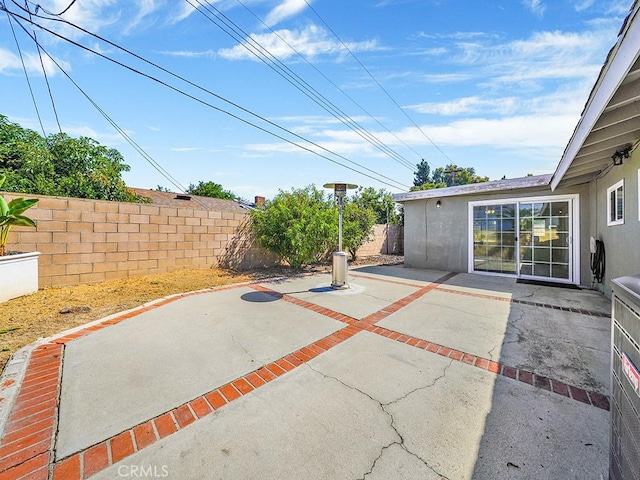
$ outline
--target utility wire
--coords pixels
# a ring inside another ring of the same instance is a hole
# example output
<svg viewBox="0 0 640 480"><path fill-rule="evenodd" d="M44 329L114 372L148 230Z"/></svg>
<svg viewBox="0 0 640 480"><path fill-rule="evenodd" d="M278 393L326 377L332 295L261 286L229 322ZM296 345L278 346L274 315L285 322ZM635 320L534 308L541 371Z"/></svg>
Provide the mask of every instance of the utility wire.
<svg viewBox="0 0 640 480"><path fill-rule="evenodd" d="M40 18L62 22L76 28L81 31L113 46L156 68L197 88L208 93L218 99L233 106L254 117L318 148L389 181L393 182L393 184L346 165L329 157L260 126L223 109L185 92L161 80L98 52L75 41L67 38L56 32L15 13L9 12L14 16L23 20L57 37L126 69L160 84L170 89L202 104L271 135L277 138L343 167L391 187L403 189L409 187L332 151L261 116L172 72L100 36L86 30L64 19L54 19L38 16Z"/></svg>
<svg viewBox="0 0 640 480"><path fill-rule="evenodd" d="M60 133L62 133L62 129L61 127L59 118L54 99L48 77L41 54L41 50L38 42L36 34L34 29L33 34L33 38L37 47L38 55L43 74L47 88L52 107L58 128ZM25 1L25 7L27 7L27 11L29 11L28 4L26 0ZM32 21L32 15L30 11L29 16ZM36 9L37 12L37 6Z"/></svg>
<svg viewBox="0 0 640 480"><path fill-rule="evenodd" d="M359 59L351 49L341 39L337 34L320 15L311 5L307 0L303 0L311 10L329 30L343 46L356 61L386 95L401 111L404 115L422 134L449 162L453 163L453 160L439 147L399 104Z"/></svg>
<svg viewBox="0 0 640 480"><path fill-rule="evenodd" d="M333 81L305 56L300 52L275 30L254 13L242 0L235 0L255 18L274 34L304 61L309 65L319 74L345 96L361 110L395 138L418 156L421 157L421 154L399 137L376 118L364 107L343 89ZM413 171L415 165L408 161L403 160L402 164Z"/></svg>
<svg viewBox="0 0 640 480"><path fill-rule="evenodd" d="M50 54L39 44L39 47L51 60L65 76L80 92L89 102L138 153L149 163L166 179L177 188L180 193L185 193L187 189L165 169L156 161L111 118L86 92ZM196 196L195 200L206 209L210 208ZM37 38L35 36L31 37L34 42L38 43ZM29 35L25 27L19 23L21 27Z"/></svg>
<svg viewBox="0 0 640 480"><path fill-rule="evenodd" d="M6 12L11 29L21 61L23 69L30 93L34 106L42 132L44 137L46 137L46 132L44 128L43 124L37 104L31 84L26 67L22 53L15 31L11 17L8 11L5 10Z"/></svg>
<svg viewBox="0 0 640 480"><path fill-rule="evenodd" d="M233 21L208 1L194 0L202 9L197 8L190 0L184 0L206 18L217 26L251 53L309 98L372 145L395 160L404 165L409 164L407 160L365 129L348 115L294 72ZM211 14L213 18L206 14L204 10Z"/></svg>

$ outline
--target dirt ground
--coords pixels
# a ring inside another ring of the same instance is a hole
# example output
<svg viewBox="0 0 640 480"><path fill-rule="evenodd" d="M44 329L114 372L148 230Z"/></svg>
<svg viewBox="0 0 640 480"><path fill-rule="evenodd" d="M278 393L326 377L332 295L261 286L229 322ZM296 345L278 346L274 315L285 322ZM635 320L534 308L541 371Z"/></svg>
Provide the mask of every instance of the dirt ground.
<svg viewBox="0 0 640 480"><path fill-rule="evenodd" d="M115 313L133 308L150 301L173 294L199 290L206 288L277 276L297 275L305 272L330 270L330 265L322 265L304 270L295 270L285 267L280 267L244 272L235 272L211 268L178 270L168 273L116 280L96 284L45 288L32 295L14 299L0 304L0 372L14 352L40 338L45 338L68 329L91 322ZM402 256L380 255L363 258L349 264L353 266L366 265L396 264L404 262Z"/></svg>

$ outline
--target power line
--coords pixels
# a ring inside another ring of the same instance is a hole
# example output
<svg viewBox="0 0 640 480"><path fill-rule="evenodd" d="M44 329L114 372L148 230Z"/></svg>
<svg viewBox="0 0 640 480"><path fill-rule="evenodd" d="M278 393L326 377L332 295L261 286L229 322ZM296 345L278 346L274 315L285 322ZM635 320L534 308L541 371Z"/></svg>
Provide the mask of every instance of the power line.
<svg viewBox="0 0 640 480"><path fill-rule="evenodd" d="M249 13L266 27L293 51L304 61L326 80L337 89L361 110L395 138L420 157L422 155L409 145L383 124L342 88L334 82L315 65L311 62L300 52L275 30L254 13L242 0L236 0L240 5L246 9ZM415 165L405 160L402 164L413 171Z"/></svg>
<svg viewBox="0 0 640 480"><path fill-rule="evenodd" d="M404 166L411 165L404 157L382 142L373 134L368 131L288 67L251 36L217 8L206 0L204 5L200 0L194 0L202 9L198 8L189 0L184 0L206 18L217 26L253 55L264 63L309 98L372 145ZM213 18L206 14L203 9L211 14Z"/></svg>
<svg viewBox="0 0 640 480"><path fill-rule="evenodd" d="M311 10L329 30L343 46L356 61L386 95L400 110L404 115L422 134L440 153L452 163L453 161L424 131L391 95L359 59L351 49L341 39L337 34L320 15L311 5L307 0L303 0Z"/></svg>
<svg viewBox="0 0 640 480"><path fill-rule="evenodd" d="M141 76L151 80L201 104L220 112L310 153L381 183L396 188L408 188L407 186L344 157L273 122L253 112L183 78L159 66L120 46L86 30L64 19L51 19L40 17L45 19L59 21L74 27L119 49L155 67L200 89L258 119L312 145L347 161L376 175L375 177L355 168L349 166L278 134L228 111L207 102L161 80L105 55L81 44L13 12L8 12L13 16L23 20L59 38ZM0 3L0 9L8 10ZM390 183L380 178L385 178L394 183Z"/></svg>
<svg viewBox="0 0 640 480"><path fill-rule="evenodd" d="M7 16L16 45L22 65L25 76L28 86L29 90L39 123L43 133L43 136L46 137L46 132L44 128L43 124L37 104L31 84L26 67L20 46L14 29L12 20L10 15L8 11L6 11Z"/></svg>
<svg viewBox="0 0 640 480"><path fill-rule="evenodd" d="M89 102L138 153L149 163L166 179L177 188L179 192L186 193L186 188L156 161L111 118L86 92L50 54L40 45L37 46L44 52L65 76L80 92ZM206 209L209 207L196 196L195 200ZM32 39L35 43L39 43L34 35ZM26 32L25 27L18 23L21 27Z"/></svg>
<svg viewBox="0 0 640 480"><path fill-rule="evenodd" d="M37 38L36 34L34 29L33 36L37 49L40 63L43 73L49 96L56 121L60 133L62 133L62 129L61 126L53 95L44 63L42 58L41 51ZM29 12L30 19L32 19L31 13ZM25 5L27 5L25 1Z"/></svg>

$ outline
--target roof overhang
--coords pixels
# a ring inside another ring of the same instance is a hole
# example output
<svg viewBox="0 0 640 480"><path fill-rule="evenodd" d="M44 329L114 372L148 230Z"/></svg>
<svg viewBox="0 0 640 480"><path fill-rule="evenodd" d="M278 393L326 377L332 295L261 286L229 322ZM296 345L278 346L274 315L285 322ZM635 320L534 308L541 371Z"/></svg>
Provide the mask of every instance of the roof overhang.
<svg viewBox="0 0 640 480"><path fill-rule="evenodd" d="M487 193L493 193L532 188L548 187L552 174L540 175L478 183L427 190L420 190L397 194L393 194L393 201L400 203L408 201L466 195L475 195Z"/></svg>
<svg viewBox="0 0 640 480"><path fill-rule="evenodd" d="M613 164L612 155L628 146L634 146L640 139L640 28L640 23L637 19L640 2L635 1L618 36L617 44L612 48L589 97L579 122L567 146L551 181L551 189L554 190L560 186L569 186L589 182L599 174Z"/></svg>

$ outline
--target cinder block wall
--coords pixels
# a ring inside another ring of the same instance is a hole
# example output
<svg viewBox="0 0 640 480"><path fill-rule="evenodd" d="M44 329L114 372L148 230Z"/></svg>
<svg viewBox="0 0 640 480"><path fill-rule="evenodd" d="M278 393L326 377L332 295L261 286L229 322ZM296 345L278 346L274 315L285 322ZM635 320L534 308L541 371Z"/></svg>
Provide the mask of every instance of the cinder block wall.
<svg viewBox="0 0 640 480"><path fill-rule="evenodd" d="M37 221L37 228L13 227L9 239L8 250L39 251L39 281L41 287L93 283L113 279L165 272L183 268L221 266L242 269L276 264L277 260L253 244L246 229L247 216L246 212L200 210L192 208L178 208L153 205L27 195L26 198L40 198L39 203L24 214ZM18 195L4 194L8 201Z"/></svg>
<svg viewBox="0 0 640 480"><path fill-rule="evenodd" d="M395 225L375 225L373 239L361 246L356 253L360 257L382 254L403 254L403 240L402 236L403 230L401 226Z"/></svg>

